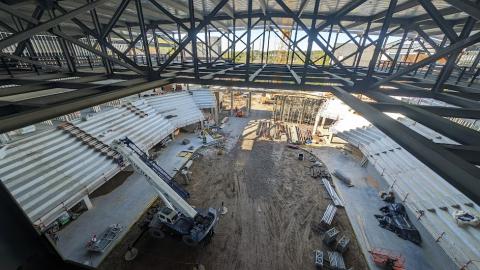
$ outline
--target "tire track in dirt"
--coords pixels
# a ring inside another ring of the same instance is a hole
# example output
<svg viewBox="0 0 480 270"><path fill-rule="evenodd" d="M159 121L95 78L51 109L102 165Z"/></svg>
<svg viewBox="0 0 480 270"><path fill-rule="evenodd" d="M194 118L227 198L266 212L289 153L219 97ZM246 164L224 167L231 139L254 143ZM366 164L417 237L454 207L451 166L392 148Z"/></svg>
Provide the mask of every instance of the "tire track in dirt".
<svg viewBox="0 0 480 270"><path fill-rule="evenodd" d="M180 262L200 262L208 269L220 270L229 269L249 270L266 269L278 270L289 269L314 269L312 251L323 247L320 235L312 231L312 225L317 224L330 201L325 198L325 191L318 180L311 178L308 174L309 161L300 161L296 158L298 150L290 149L283 143L254 139L252 149L242 149L242 138L236 146L225 155L218 155L215 149L206 149L202 152L204 156L196 160L191 168L192 172L192 182L187 188L192 194L191 203L198 207L214 206L219 207L223 201L229 212L221 218L215 236L209 245L204 247L189 248L174 240L156 241L148 237L143 238L138 245L141 255L138 260L131 264L120 263L118 257L114 268L102 269L149 269L153 266L157 269L192 269L192 265ZM351 249L347 252L346 259L348 267L354 265L356 269L365 269L365 263L354 240ZM335 222L337 227L343 231L352 229L343 210L339 209ZM169 258L168 262L160 258ZM248 138L252 140L253 132Z"/></svg>

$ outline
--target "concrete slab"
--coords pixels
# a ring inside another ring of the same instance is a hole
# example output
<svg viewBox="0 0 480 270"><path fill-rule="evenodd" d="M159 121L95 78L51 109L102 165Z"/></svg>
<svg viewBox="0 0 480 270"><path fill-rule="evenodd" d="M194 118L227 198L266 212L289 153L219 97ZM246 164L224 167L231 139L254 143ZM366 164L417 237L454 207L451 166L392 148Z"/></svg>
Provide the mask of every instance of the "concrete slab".
<svg viewBox="0 0 480 270"><path fill-rule="evenodd" d="M158 156L156 160L159 165L171 175L176 174L176 170L180 169L188 160L188 158L178 156L178 152L187 151L192 152L198 150L203 144L203 140L198 136L194 134L180 133L173 141L169 143L167 147L158 152ZM182 140L187 139L191 142L186 145L182 145ZM207 136L207 143L213 141L213 137ZM188 149L193 146L193 151Z"/></svg>
<svg viewBox="0 0 480 270"><path fill-rule="evenodd" d="M157 195L141 175L137 173L133 173L119 186L107 194L91 199L93 205L92 209L84 213L58 233L58 239L56 247L63 258L67 261L96 268L109 253L113 248L126 234L129 230L155 200ZM188 158L176 155L182 151L197 151L203 144L202 139L195 134L187 134L181 133L164 149L159 152L156 161L172 176L176 174L176 170L182 167L188 160ZM119 224L125 227L118 237L103 253L88 252L86 248L87 243L94 234L99 235L112 224ZM181 142L185 139L191 140L189 144L183 145ZM207 142L213 141L211 137L208 137ZM187 149L193 145L193 150Z"/></svg>
<svg viewBox="0 0 480 270"><path fill-rule="evenodd" d="M341 150L333 147L307 148L327 165L329 171L339 170L352 180L354 187L348 187L339 180L334 178L334 183L337 191L343 199L345 203L345 208L363 252L367 258L370 269L381 269L374 265L368 250L374 247L379 247L401 252L406 258L406 263L407 269L423 269L427 270L432 269L455 269L454 265L448 258L431 236L416 219L414 214L409 213L409 217L420 232L423 241L422 246L418 246L408 241L401 239L391 232L379 227L374 215L379 213L378 209L386 204L378 197L378 192L388 188L388 184L373 166L369 165L365 168L361 167L358 160L354 159L351 155L343 153ZM365 239L368 238L368 245Z"/></svg>

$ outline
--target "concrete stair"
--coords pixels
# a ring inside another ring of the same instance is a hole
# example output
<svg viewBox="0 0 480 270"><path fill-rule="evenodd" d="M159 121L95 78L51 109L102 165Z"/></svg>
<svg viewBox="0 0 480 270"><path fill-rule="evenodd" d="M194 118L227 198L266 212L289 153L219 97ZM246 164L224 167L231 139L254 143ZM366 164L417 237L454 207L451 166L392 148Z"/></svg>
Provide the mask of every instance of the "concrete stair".
<svg viewBox="0 0 480 270"><path fill-rule="evenodd" d="M84 144L105 156L110 159L113 159L118 165L123 166L124 165L122 156L108 145L99 140L95 137L80 128L69 122L66 122L59 125L58 128L71 135Z"/></svg>

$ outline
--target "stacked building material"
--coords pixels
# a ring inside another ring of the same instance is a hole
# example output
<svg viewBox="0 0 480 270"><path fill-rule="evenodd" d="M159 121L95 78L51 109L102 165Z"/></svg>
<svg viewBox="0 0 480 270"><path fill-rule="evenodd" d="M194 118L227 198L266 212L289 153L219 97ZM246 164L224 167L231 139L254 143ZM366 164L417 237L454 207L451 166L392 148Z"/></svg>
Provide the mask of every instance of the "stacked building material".
<svg viewBox="0 0 480 270"><path fill-rule="evenodd" d="M331 222L332 224L333 219L335 216L337 209L334 205L330 204L327 207L321 220L321 225L326 226L330 226Z"/></svg>
<svg viewBox="0 0 480 270"><path fill-rule="evenodd" d="M339 207L343 207L344 205L344 203L342 199L340 198L331 184L330 181L325 178L322 178L323 185L324 185L335 206Z"/></svg>

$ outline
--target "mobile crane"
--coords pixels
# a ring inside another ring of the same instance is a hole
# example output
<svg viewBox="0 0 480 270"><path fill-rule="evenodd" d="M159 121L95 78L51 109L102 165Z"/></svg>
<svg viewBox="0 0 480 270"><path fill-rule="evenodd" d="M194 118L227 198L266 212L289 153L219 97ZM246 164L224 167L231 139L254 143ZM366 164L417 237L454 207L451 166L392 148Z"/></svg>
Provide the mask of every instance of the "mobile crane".
<svg viewBox="0 0 480 270"><path fill-rule="evenodd" d="M194 246L209 239L214 233L214 229L218 222L218 212L215 208L199 209L195 209L185 200L189 198L189 193L185 190L165 171L152 159L138 147L127 137L115 140L112 144L112 148L122 155L122 157L130 163L136 172L144 176L148 182L154 189L165 205L155 214L149 224L150 234L156 238L163 238L166 233L180 236L185 244L190 246Z"/></svg>

